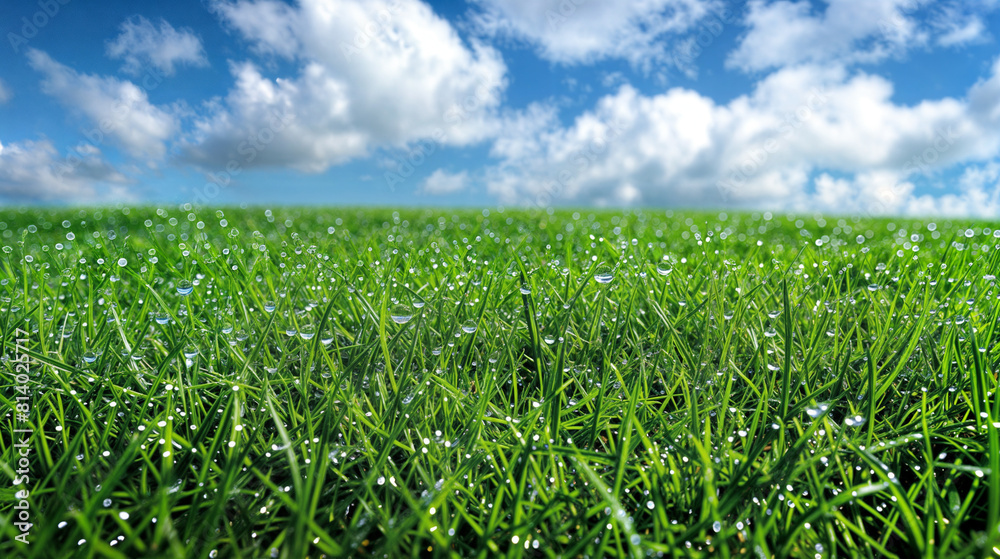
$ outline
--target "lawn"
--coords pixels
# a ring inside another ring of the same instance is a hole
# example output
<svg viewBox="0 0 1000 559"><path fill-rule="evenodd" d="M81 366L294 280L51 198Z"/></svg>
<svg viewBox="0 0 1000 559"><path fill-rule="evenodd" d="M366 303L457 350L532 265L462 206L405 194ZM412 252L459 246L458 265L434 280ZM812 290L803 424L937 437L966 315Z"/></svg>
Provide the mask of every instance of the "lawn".
<svg viewBox="0 0 1000 559"><path fill-rule="evenodd" d="M997 393L1000 241L999 223L667 211L611 211L275 209L0 209L0 391L3 488L0 492L0 557L330 557L341 556L568 557L979 557L1000 554L1000 399Z"/></svg>

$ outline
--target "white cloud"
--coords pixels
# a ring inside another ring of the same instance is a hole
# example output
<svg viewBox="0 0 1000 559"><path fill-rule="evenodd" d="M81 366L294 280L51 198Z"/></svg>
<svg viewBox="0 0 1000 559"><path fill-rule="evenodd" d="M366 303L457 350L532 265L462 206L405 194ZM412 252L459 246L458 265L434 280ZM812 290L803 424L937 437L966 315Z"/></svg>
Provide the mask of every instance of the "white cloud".
<svg viewBox="0 0 1000 559"><path fill-rule="evenodd" d="M727 61L729 65L749 71L765 69L799 63L835 61L849 63L878 61L925 42L927 37L909 12L923 0L830 0L823 11L814 10L809 0L767 2L763 0L750 0L745 23L749 29Z"/></svg>
<svg viewBox="0 0 1000 559"><path fill-rule="evenodd" d="M44 76L41 84L42 92L55 98L64 105L88 118L92 126L83 132L89 141L99 146L109 138L119 147L132 156L159 159L166 154L165 142L177 133L179 124L173 114L149 103L146 90L130 82L111 77L81 74L70 68L57 62L45 53L35 49L29 49L28 54L29 64Z"/></svg>
<svg viewBox="0 0 1000 559"><path fill-rule="evenodd" d="M538 111L534 118L526 116L494 145L493 154L500 162L487 171L487 189L506 203L534 203L546 205L558 200L571 203L619 204L768 206L804 210L895 212L911 210L915 178L961 163L988 160L1000 154L1000 60L989 77L973 86L965 99L945 98L909 106L894 104L892 84L879 76L848 72L840 67L798 66L775 71L757 84L752 92L721 105L694 91L677 87L659 95L646 96L627 85L598 101L595 108L580 115L570 127L561 126L550 112Z"/></svg>
<svg viewBox="0 0 1000 559"><path fill-rule="evenodd" d="M253 40L252 49L259 54L272 54L287 58L294 58L301 47L297 34L298 29L303 23L303 13L288 4L278 1L258 1L254 2L238 1L231 3L216 1L212 6L222 19L245 37ZM353 34L349 38L353 40Z"/></svg>
<svg viewBox="0 0 1000 559"><path fill-rule="evenodd" d="M945 32L938 39L938 43L944 46L955 46L983 41L986 35L985 27L981 19L974 17L962 22L950 22Z"/></svg>
<svg viewBox="0 0 1000 559"><path fill-rule="evenodd" d="M144 74L150 66L169 76L174 74L176 65L207 66L208 62L200 40L191 30L185 29L177 30L164 20L160 20L158 28L145 17L135 16L121 23L119 35L107 44L106 50L109 57L124 60L123 70L135 76Z"/></svg>
<svg viewBox="0 0 1000 559"><path fill-rule="evenodd" d="M429 176L424 181L421 188L421 192L432 195L443 195L457 193L466 189L468 184L468 175L466 171L462 171L457 173L450 173L442 169L437 169Z"/></svg>
<svg viewBox="0 0 1000 559"><path fill-rule="evenodd" d="M539 55L547 60L564 64L587 63L606 58L621 58L647 70L653 61L661 61L668 57L669 41L689 31L712 10L723 5L715 0L623 0L612 2L580 0L475 0L481 9L472 16L474 25L480 33L489 36L507 37L537 46Z"/></svg>
<svg viewBox="0 0 1000 559"><path fill-rule="evenodd" d="M905 208L908 213L921 215L968 216L996 219L1000 212L1000 161L995 160L982 165L967 167L957 182L957 192L934 196L929 194L913 197Z"/></svg>
<svg viewBox="0 0 1000 559"><path fill-rule="evenodd" d="M913 183L904 179L905 173L887 170L860 173L849 179L836 179L826 173L820 174L814 181L815 195L809 202L808 209L819 210L843 214L860 214L864 213L876 215L901 213L905 209L915 187Z"/></svg>
<svg viewBox="0 0 1000 559"><path fill-rule="evenodd" d="M0 105L1 105L7 102L12 98L13 94L3 81L4 80L0 80Z"/></svg>
<svg viewBox="0 0 1000 559"><path fill-rule="evenodd" d="M610 89L628 82L623 73L616 71L612 72L607 72L602 75L601 82L602 86Z"/></svg>
<svg viewBox="0 0 1000 559"><path fill-rule="evenodd" d="M968 44L985 42L991 38L983 19L986 14L1000 7L1000 3L996 0L966 0L949 2L937 7L930 19L930 25L938 34L936 41L939 45L947 47L960 46Z"/></svg>
<svg viewBox="0 0 1000 559"><path fill-rule="evenodd" d="M945 46L953 46L984 40L988 35L982 20L983 15L997 9L1000 3L995 0L954 0L938 3L921 0L828 0L821 9L808 0L750 0L745 22L748 29L727 61L727 65L747 71L756 71L803 63L835 62L843 64L872 63L899 56L911 49L928 45L932 42Z"/></svg>
<svg viewBox="0 0 1000 559"><path fill-rule="evenodd" d="M84 144L62 157L48 140L17 142L5 145L0 144L0 199L17 202L44 201L78 201L93 202L100 199L127 197L125 184L129 181L101 158L100 151Z"/></svg>
<svg viewBox="0 0 1000 559"><path fill-rule="evenodd" d="M206 167L221 167L233 162L241 166L290 166L308 172L321 172L330 166L370 154L377 147L404 148L420 140L446 145L468 145L496 134L496 114L506 82L506 68L496 50L474 42L468 47L447 22L418 0L400 0L393 3L356 0L302 0L295 8L270 0L216 3L217 12L259 52L287 58L298 64L297 75L270 78L251 62L231 64L237 82L230 92L211 107L209 115L199 120L186 152L185 159ZM285 117L279 131L275 115ZM267 26L257 18L267 13ZM266 143L257 138L262 133L270 139Z"/></svg>

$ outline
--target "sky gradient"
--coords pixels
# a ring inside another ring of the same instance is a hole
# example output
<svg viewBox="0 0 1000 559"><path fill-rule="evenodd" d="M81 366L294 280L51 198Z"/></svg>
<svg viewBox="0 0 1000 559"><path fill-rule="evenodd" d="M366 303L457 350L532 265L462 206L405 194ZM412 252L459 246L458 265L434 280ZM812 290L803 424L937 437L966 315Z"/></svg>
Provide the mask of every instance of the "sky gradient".
<svg viewBox="0 0 1000 559"><path fill-rule="evenodd" d="M173 2L46 0L0 3L0 204L64 203L289 204L616 206L759 208L842 214L908 214L1000 217L1000 0L863 0L722 2L713 0L477 0L448 2L335 0L180 0Z"/></svg>

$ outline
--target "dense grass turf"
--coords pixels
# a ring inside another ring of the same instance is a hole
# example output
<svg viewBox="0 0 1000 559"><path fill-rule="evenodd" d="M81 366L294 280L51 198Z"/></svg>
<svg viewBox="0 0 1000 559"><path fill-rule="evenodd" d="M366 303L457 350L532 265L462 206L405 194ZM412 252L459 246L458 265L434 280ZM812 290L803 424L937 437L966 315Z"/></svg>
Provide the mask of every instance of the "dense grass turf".
<svg viewBox="0 0 1000 559"><path fill-rule="evenodd" d="M1000 455L997 386L1000 244L1000 224L662 212L500 212L305 210L104 210L0 210L2 470L0 557L94 557L513 556L979 557L1000 552ZM33 428L28 483L15 487L17 428ZM16 414L18 359L31 359L28 423ZM17 541L15 490L30 491L30 546Z"/></svg>

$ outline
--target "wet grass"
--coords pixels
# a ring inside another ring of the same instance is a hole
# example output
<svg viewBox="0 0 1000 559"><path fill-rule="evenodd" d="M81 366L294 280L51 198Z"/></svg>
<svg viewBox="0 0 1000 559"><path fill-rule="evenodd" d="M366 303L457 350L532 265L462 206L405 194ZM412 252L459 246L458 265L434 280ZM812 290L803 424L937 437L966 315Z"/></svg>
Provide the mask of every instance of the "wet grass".
<svg viewBox="0 0 1000 559"><path fill-rule="evenodd" d="M881 220L664 212L504 212L253 209L190 210L0 210L2 477L0 556L28 557L585 556L974 557L1000 553L1000 454L997 386L1000 246L999 224L905 219ZM17 428L32 428L29 478L15 487ZM30 491L30 546L18 542L16 490ZM17 361L29 360L30 412L19 418L17 411Z"/></svg>

